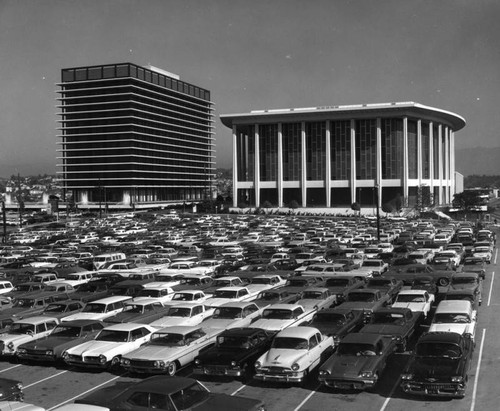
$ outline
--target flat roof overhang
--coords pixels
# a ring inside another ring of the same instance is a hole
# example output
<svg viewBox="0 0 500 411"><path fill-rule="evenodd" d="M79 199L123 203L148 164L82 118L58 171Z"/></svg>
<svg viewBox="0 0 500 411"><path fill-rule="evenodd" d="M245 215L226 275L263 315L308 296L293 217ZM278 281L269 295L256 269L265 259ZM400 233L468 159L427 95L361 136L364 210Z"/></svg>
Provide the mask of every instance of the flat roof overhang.
<svg viewBox="0 0 500 411"><path fill-rule="evenodd" d="M428 106L413 102L396 102L392 103L385 103L350 105L328 106L301 108L276 109L264 110L255 110L248 113L230 114L221 114L220 119L225 126L231 128L235 125L267 124L283 122L338 120L355 119L400 117L419 118L448 125L453 131L457 131L465 127L466 123L464 118L452 112Z"/></svg>

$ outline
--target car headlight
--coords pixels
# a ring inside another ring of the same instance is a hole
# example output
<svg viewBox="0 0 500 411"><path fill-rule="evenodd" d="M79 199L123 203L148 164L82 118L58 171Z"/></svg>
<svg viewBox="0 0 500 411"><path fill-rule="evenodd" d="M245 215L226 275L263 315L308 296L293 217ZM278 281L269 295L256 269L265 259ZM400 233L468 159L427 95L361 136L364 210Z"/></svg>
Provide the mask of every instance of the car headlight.
<svg viewBox="0 0 500 411"><path fill-rule="evenodd" d="M452 376L451 378L451 382L458 383L462 383L464 380L465 379L461 376Z"/></svg>
<svg viewBox="0 0 500 411"><path fill-rule="evenodd" d="M293 363L291 367L291 368L293 371L297 371L301 368L300 367L298 363Z"/></svg>
<svg viewBox="0 0 500 411"><path fill-rule="evenodd" d="M196 358L194 361L195 365L200 365L201 363L200 359Z"/></svg>
<svg viewBox="0 0 500 411"><path fill-rule="evenodd" d="M231 367L236 367L237 366L237 362L235 361L231 361Z"/></svg>
<svg viewBox="0 0 500 411"><path fill-rule="evenodd" d="M27 353L27 350L23 348L19 348L17 351L18 356L19 355L23 355Z"/></svg>
<svg viewBox="0 0 500 411"><path fill-rule="evenodd" d="M359 373L360 377L365 378L372 378L374 375L372 371L363 371Z"/></svg>
<svg viewBox="0 0 500 411"><path fill-rule="evenodd" d="M24 388L22 382L21 384L20 382L16 384L15 387L20 390L22 390Z"/></svg>
<svg viewBox="0 0 500 411"><path fill-rule="evenodd" d="M401 375L401 379L404 380L412 380L414 377L414 375L410 373L405 373Z"/></svg>
<svg viewBox="0 0 500 411"><path fill-rule="evenodd" d="M9 342L7 346L9 349L9 350L13 350L14 346L13 342Z"/></svg>
<svg viewBox="0 0 500 411"><path fill-rule="evenodd" d="M125 366L129 366L130 364L130 360L126 358L122 358L121 360L121 364Z"/></svg>
<svg viewBox="0 0 500 411"><path fill-rule="evenodd" d="M54 354L53 350L47 350L45 353L46 356L53 356Z"/></svg>
<svg viewBox="0 0 500 411"><path fill-rule="evenodd" d="M157 368L162 368L166 365L164 361L155 361L154 363L154 367Z"/></svg>
<svg viewBox="0 0 500 411"><path fill-rule="evenodd" d="M256 361L254 366L256 370L257 369L259 369L263 366L262 365L260 361Z"/></svg>
<svg viewBox="0 0 500 411"><path fill-rule="evenodd" d="M107 362L107 360L106 356L105 356L101 354L99 357L99 360L101 364L103 364Z"/></svg>
<svg viewBox="0 0 500 411"><path fill-rule="evenodd" d="M66 359L69 355L67 351L64 351L61 356L63 359Z"/></svg>
<svg viewBox="0 0 500 411"><path fill-rule="evenodd" d="M320 370L319 371L319 375L323 376L330 375L331 373L330 371L326 370L322 370L324 369Z"/></svg>

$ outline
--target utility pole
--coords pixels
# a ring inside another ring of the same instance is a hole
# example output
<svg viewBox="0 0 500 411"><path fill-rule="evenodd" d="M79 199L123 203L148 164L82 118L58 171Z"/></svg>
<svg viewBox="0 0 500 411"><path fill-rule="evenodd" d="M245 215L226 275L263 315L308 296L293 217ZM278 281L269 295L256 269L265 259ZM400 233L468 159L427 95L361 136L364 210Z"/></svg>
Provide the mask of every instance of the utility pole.
<svg viewBox="0 0 500 411"><path fill-rule="evenodd" d="M6 214L5 201L3 201L1 202L2 206L2 212L3 230L3 243L6 243L7 239L6 219Z"/></svg>
<svg viewBox="0 0 500 411"><path fill-rule="evenodd" d="M22 199L21 190L20 175L18 172L18 193L17 198L18 202L19 218L19 227L21 230L22 226L22 213L24 205Z"/></svg>

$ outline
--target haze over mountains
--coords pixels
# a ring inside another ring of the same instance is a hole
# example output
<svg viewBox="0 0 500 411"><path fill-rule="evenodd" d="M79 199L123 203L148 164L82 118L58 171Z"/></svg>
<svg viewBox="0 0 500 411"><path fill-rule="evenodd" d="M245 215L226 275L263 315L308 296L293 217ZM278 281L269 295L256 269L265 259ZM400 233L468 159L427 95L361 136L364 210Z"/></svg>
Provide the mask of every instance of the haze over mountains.
<svg viewBox="0 0 500 411"><path fill-rule="evenodd" d="M456 170L465 176L476 174L477 175L500 175L500 147L496 147L492 148L479 148L457 149L456 152Z"/></svg>

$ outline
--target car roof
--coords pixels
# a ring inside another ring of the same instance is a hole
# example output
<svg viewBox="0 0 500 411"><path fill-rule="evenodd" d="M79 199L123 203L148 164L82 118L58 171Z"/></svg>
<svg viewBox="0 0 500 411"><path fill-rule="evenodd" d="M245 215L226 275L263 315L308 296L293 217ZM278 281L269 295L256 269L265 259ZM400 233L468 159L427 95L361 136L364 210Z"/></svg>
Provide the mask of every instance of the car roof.
<svg viewBox="0 0 500 411"><path fill-rule="evenodd" d="M454 343L459 343L462 337L462 335L458 333L454 332L440 331L434 332L429 332L422 334L417 343L428 342L439 342L444 341Z"/></svg>
<svg viewBox="0 0 500 411"><path fill-rule="evenodd" d="M60 321L57 318L48 316L34 316L26 318L17 320L16 319L15 323L29 323L36 324L43 323L47 322L51 320L58 322Z"/></svg>
<svg viewBox="0 0 500 411"><path fill-rule="evenodd" d="M150 326L151 325L136 323L118 323L116 324L110 325L105 327L105 330L124 331L130 331L138 328L142 328L144 327L150 329L151 331L155 328Z"/></svg>
<svg viewBox="0 0 500 411"><path fill-rule="evenodd" d="M228 302L223 304L219 307L218 308L230 307L243 308L250 305L255 305L255 303L251 301L236 301L234 302Z"/></svg>
<svg viewBox="0 0 500 411"><path fill-rule="evenodd" d="M276 336L277 337L295 337L308 338L320 332L317 328L304 326L298 326L296 327L292 327L286 328L279 332Z"/></svg>
<svg viewBox="0 0 500 411"><path fill-rule="evenodd" d="M264 330L260 328L243 327L239 328L232 328L224 330L221 334L221 336L225 336L229 335L234 336L242 336L242 337L254 335L254 334L259 333L266 330Z"/></svg>
<svg viewBox="0 0 500 411"><path fill-rule="evenodd" d="M199 329L202 328L201 325L196 325L186 326L178 325L176 326L170 326L159 329L156 330L155 333L169 333L182 334L186 334Z"/></svg>
<svg viewBox="0 0 500 411"><path fill-rule="evenodd" d="M472 311L471 302L466 300L442 300L438 305L436 309L436 314L439 313L453 312L454 313L459 312L463 312L467 311L468 312Z"/></svg>

